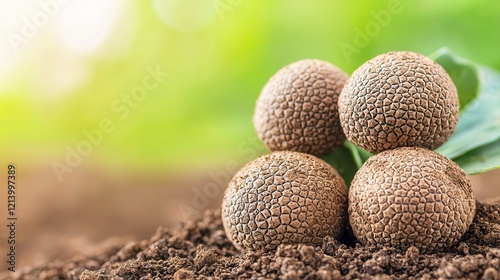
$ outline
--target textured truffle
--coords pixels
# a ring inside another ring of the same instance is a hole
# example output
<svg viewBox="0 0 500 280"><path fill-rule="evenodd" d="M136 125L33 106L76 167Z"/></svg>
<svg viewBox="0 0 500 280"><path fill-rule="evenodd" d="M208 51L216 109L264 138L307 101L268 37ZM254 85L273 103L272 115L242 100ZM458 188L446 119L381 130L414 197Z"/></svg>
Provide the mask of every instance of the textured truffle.
<svg viewBox="0 0 500 280"><path fill-rule="evenodd" d="M471 223L475 214L475 198L469 181L459 166L447 158L427 149L406 147L386 151L369 158L356 174L352 182L349 192L349 219L353 232L360 242L366 245L374 245L379 247L388 246L396 247L404 250L414 245L422 252L430 252L450 246L457 242L467 230Z"/></svg>
<svg viewBox="0 0 500 280"><path fill-rule="evenodd" d="M302 60L291 64L278 71L267 83L263 89L257 101L253 120L258 136L270 151L277 151L286 150L302 152L317 155L329 154L334 148L341 146L346 141L339 121L338 108L338 97L348 77L343 71L327 62L319 60Z"/></svg>
<svg viewBox="0 0 500 280"><path fill-rule="evenodd" d="M347 188L343 180L335 169L322 160L311 155L296 152L282 151L260 157L243 167L234 177L229 184L222 203L222 217L225 230L228 237L239 250L248 249L258 251L266 251L275 249L279 244L300 244L319 245L325 236L332 236L338 239L342 233L347 217Z"/></svg>
<svg viewBox="0 0 500 280"><path fill-rule="evenodd" d="M365 63L356 70L346 84L339 97L340 120L345 134L349 140L372 153L376 153L393 148L410 146L424 147L432 150L443 144L454 132L459 116L459 103L456 89L450 77L440 65L422 55L410 52L391 52L380 55Z"/></svg>

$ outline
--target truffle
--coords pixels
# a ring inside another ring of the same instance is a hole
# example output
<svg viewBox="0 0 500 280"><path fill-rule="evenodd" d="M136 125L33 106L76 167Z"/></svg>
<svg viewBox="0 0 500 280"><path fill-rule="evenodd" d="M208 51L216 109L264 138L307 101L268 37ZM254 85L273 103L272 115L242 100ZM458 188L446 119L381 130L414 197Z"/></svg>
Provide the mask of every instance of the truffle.
<svg viewBox="0 0 500 280"><path fill-rule="evenodd" d="M354 234L361 243L367 245L374 245L379 247L390 246L405 250L413 245L422 252L430 252L453 245L460 239L470 226L474 217L476 206L475 197L469 181L461 168L456 164L447 158L427 149L412 147L404 147L383 152L369 158L357 172L351 184L349 192L349 220Z"/></svg>
<svg viewBox="0 0 500 280"><path fill-rule="evenodd" d="M338 105L338 97L348 77L342 70L325 61L305 59L291 64L278 71L267 83L263 89L257 101L253 120L258 136L270 151L277 151L286 150L302 152L317 155L327 154L344 143L345 139L339 120Z"/></svg>
<svg viewBox="0 0 500 280"><path fill-rule="evenodd" d="M258 158L248 164L239 171L230 182L224 196L222 207L222 217L225 230L228 237L239 250L269 251L274 249L281 244L299 244L320 245L325 236L331 236L338 239L342 234L347 216L347 188L344 181L335 169L322 160L311 155L302 153L287 151L279 151Z"/></svg>
<svg viewBox="0 0 500 280"><path fill-rule="evenodd" d="M376 57L365 63L356 70L348 81L340 94L339 101L340 120L347 139L368 151L375 153L399 147L424 147L432 150L440 146L451 136L455 129L459 118L459 102L456 88L448 74L439 64L420 54L409 52L391 52Z"/></svg>

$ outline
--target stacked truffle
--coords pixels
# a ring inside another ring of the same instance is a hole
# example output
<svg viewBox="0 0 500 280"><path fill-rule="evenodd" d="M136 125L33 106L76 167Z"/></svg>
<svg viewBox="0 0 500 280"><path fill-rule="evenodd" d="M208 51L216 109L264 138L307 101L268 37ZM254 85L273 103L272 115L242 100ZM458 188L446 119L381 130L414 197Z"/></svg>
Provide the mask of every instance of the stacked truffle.
<svg viewBox="0 0 500 280"><path fill-rule="evenodd" d="M238 249L265 250L274 250L279 244L296 243L320 245L325 236L341 237L347 218L347 200L348 192L344 181L337 171L327 163L312 155L321 155L331 152L334 148L342 145L345 140L339 121L338 97L348 77L344 72L329 63L318 60L302 60L285 67L276 73L263 88L255 108L254 123L259 137L272 153L261 157L249 163L238 172L229 184L222 205L223 224L230 240Z"/></svg>
<svg viewBox="0 0 500 280"><path fill-rule="evenodd" d="M403 249L414 246L426 253L447 247L457 242L467 230L475 214L475 199L469 182L460 167L448 159L430 150L439 147L452 135L458 121L459 105L455 86L443 68L431 60L419 54L408 52L392 52L378 56L359 67L350 78L341 70L327 62L316 60L304 60L288 65L273 76L265 86L256 104L254 123L259 137L272 153L250 163L237 173L229 185L222 204L222 213L226 234L238 249L271 250L284 243L301 243L319 245L325 236L341 237L348 216L354 234L363 245L391 246ZM357 172L351 184L348 203L345 183L336 170L317 157L328 153L342 145L346 138L355 144L375 154Z"/></svg>

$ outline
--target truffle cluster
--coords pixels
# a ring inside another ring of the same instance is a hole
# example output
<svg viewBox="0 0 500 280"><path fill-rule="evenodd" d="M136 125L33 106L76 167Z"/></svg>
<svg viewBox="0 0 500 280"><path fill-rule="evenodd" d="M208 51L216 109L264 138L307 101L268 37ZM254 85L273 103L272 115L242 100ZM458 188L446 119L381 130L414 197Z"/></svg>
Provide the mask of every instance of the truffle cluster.
<svg viewBox="0 0 500 280"><path fill-rule="evenodd" d="M341 237L348 216L352 230L358 241L365 245L388 246L404 249L414 246L423 252L431 252L456 244L469 227L475 214L475 198L466 175L456 163L430 150L440 146L452 135L458 122L459 106L456 89L450 77L440 65L422 55L409 52L391 52L376 57L359 67L350 78L339 68L321 60L302 60L291 64L278 71L266 84L257 101L253 120L258 136L271 152L249 163L236 174L226 189L222 205L222 215L225 231L232 243L240 250L274 250L278 245L299 243L319 245L325 236ZM375 154L357 171L348 192L344 181L337 171L327 163L315 156L326 154L343 144L346 138L355 144Z"/></svg>

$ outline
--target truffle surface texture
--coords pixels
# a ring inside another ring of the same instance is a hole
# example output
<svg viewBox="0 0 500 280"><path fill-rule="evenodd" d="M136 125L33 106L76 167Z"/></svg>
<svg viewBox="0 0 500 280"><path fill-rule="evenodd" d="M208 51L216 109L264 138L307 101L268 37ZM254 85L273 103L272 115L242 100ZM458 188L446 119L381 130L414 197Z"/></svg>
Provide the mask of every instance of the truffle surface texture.
<svg viewBox="0 0 500 280"><path fill-rule="evenodd" d="M352 182L349 192L349 220L354 234L362 244L380 247L389 246L405 250L413 245L422 252L433 252L457 243L468 229L475 215L476 205L475 197L469 181L461 168L449 159L432 151L421 148L404 147L383 152L369 158L356 174Z"/></svg>
<svg viewBox="0 0 500 280"><path fill-rule="evenodd" d="M459 100L455 86L447 73L439 64L420 54L409 52L392 52L375 57L359 67L348 81L340 94L339 101L340 121L347 139L368 151L375 153L399 147L423 147L433 150L440 146L454 133L459 117Z"/></svg>
<svg viewBox="0 0 500 280"><path fill-rule="evenodd" d="M258 158L245 166L236 174L229 184L224 196L222 207L222 215L223 223L227 236L238 250L267 251L274 250L279 244L297 244L320 245L325 236L331 236L338 239L342 234L347 216L347 188L342 178L335 169L322 160L311 155L302 153L287 151L278 151Z"/></svg>
<svg viewBox="0 0 500 280"><path fill-rule="evenodd" d="M258 136L270 151L279 151L286 150L302 152L317 155L327 154L344 143L345 139L339 119L338 104L338 97L344 85L348 78L347 74L335 66L327 62L319 60L305 59L286 66L271 77L261 92L256 104L253 121Z"/></svg>

